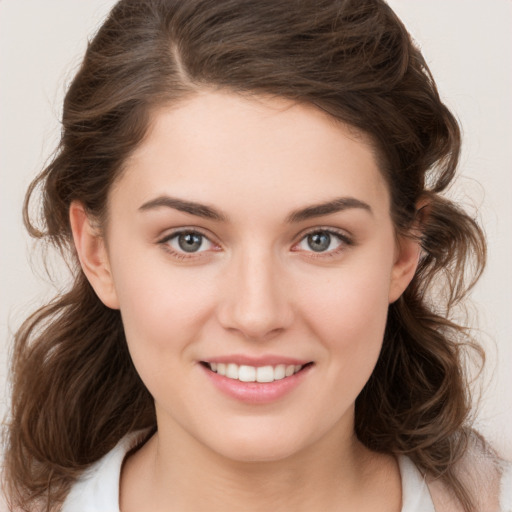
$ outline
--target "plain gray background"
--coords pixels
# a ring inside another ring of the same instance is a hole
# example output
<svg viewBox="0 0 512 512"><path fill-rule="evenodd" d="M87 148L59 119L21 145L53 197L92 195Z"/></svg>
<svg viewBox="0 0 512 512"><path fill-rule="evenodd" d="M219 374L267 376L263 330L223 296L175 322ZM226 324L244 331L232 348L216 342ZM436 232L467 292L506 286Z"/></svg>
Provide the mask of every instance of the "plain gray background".
<svg viewBox="0 0 512 512"><path fill-rule="evenodd" d="M511 341L512 293L512 139L510 134L512 125L512 0L390 0L391 4L420 45L435 77L442 97L459 119L464 129L464 143L460 169L461 177L451 193L471 209L477 208L489 239L489 265L473 296L472 319L488 352L488 367L483 380L485 391L476 424L505 456L512 459L512 345ZM87 41L114 2L109 0L0 0L0 255L0 415L7 411L8 389L5 384L8 352L13 331L31 311L54 293L54 287L45 277L40 251L33 246L22 226L21 207L26 187L50 155L58 139L60 110L64 91L79 63Z"/></svg>

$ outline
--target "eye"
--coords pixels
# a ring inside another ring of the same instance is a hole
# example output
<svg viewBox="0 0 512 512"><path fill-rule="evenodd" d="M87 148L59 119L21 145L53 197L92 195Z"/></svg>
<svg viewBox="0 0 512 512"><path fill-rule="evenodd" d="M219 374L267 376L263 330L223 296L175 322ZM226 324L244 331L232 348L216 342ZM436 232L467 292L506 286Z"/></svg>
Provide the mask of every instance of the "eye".
<svg viewBox="0 0 512 512"><path fill-rule="evenodd" d="M195 231L183 231L172 234L159 242L167 246L171 252L181 254L185 253L190 254L202 252L213 249L214 245L206 236L199 232Z"/></svg>
<svg viewBox="0 0 512 512"><path fill-rule="evenodd" d="M301 239L301 241L295 246L299 250L318 253L335 253L344 246L352 244L351 243L350 239L346 236L330 230L318 230L309 233Z"/></svg>

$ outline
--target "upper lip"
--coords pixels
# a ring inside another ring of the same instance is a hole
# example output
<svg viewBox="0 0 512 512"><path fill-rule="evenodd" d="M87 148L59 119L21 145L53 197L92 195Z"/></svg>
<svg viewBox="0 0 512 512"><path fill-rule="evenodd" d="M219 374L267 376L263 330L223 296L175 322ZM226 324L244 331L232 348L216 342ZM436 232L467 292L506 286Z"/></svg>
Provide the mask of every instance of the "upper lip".
<svg viewBox="0 0 512 512"><path fill-rule="evenodd" d="M230 355L220 356L204 359L201 362L212 363L219 363L243 365L258 367L267 366L276 366L281 364L286 365L300 365L302 366L311 362L311 360L301 359L291 357L276 355L250 356L241 354L234 354Z"/></svg>

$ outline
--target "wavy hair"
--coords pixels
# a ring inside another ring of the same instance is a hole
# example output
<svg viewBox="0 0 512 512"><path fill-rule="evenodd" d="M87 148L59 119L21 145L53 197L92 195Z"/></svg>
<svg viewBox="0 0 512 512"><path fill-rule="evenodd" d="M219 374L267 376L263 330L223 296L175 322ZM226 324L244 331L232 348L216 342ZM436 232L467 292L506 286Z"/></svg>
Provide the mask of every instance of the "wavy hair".
<svg viewBox="0 0 512 512"><path fill-rule="evenodd" d="M391 214L398 234L410 236L413 225L419 225L423 253L415 277L401 298L390 306L382 351L374 372L355 403L355 429L360 440L373 451L408 455L422 472L444 480L468 512L474 510L470 493L454 471L454 464L462 457L471 432L468 423L471 401L465 362L468 351L481 352L464 327L452 320L453 308L462 301L480 274L485 261L485 239L475 220L442 194L454 178L460 150L460 130L453 115L441 101L433 79L421 54L396 14L381 0L120 0L88 46L85 57L64 99L61 141L51 162L32 183L25 199L24 220L31 235L61 249L73 262L74 281L68 290L30 316L16 333L12 366L12 409L6 436L5 485L12 506L26 510L37 509L56 510L78 475L110 450L126 433L143 428L157 428L153 401L137 374L127 350L120 313L103 305L82 273L73 246L68 213L71 201L79 200L93 218L104 218L109 190L122 171L124 162L146 135L152 110L163 104L173 104L205 88L250 95L268 95L313 105L340 121L369 134L391 194ZM36 192L43 200L38 224L29 219L29 201Z"/></svg>

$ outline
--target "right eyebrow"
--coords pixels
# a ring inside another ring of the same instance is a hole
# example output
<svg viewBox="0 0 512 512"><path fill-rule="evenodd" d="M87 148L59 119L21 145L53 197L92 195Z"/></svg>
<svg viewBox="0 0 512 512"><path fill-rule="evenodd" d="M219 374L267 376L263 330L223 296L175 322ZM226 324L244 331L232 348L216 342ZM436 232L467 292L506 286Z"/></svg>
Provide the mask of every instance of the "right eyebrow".
<svg viewBox="0 0 512 512"><path fill-rule="evenodd" d="M225 222L227 221L227 216L215 208L202 204L191 201L171 197L165 195L166 196L160 196L143 204L139 207L139 211L146 211L165 207L174 209L193 215L207 219Z"/></svg>
<svg viewBox="0 0 512 512"><path fill-rule="evenodd" d="M292 223L299 222L314 218L336 213L350 209L360 209L373 215L373 212L369 204L353 197L340 197L329 201L317 204L296 210L287 217L287 222Z"/></svg>

